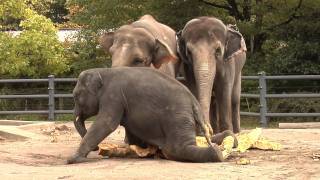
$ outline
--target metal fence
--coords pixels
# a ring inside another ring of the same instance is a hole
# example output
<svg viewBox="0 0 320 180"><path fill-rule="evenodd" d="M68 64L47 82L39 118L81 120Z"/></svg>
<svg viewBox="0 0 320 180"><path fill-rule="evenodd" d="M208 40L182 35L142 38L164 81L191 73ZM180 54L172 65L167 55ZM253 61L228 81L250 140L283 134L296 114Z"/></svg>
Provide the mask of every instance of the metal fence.
<svg viewBox="0 0 320 180"><path fill-rule="evenodd" d="M44 98L48 99L48 110L36 110L14 111L0 111L0 115L17 114L48 114L48 119L52 121L53 120L55 119L55 114L69 114L73 113L73 110L56 110L55 107L55 98L73 98L72 94L56 94L55 91L55 83L62 82L75 82L78 80L75 78L56 78L55 79L53 75L49 75L47 79L0 79L0 83L36 83L47 82L48 84L48 94L39 94L25 95L27 94L19 95L0 95L0 99L24 99L28 98L33 99Z"/></svg>
<svg viewBox="0 0 320 180"><path fill-rule="evenodd" d="M297 94L267 94L267 80L308 80L312 79L313 80L320 79L320 75L293 75L271 76L267 76L266 77L265 72L261 72L256 76L243 76L242 79L245 80L258 80L259 84L258 88L259 90L259 94L251 94L243 93L242 92L241 97L252 98L259 98L260 103L259 105L260 109L260 113L246 112L240 112L240 115L255 116L259 116L260 118L260 122L262 127L267 127L268 123L268 117L320 117L320 113L276 113L268 112L267 101L268 98L319 98L320 94L311 93L305 94L301 93Z"/></svg>
<svg viewBox="0 0 320 180"><path fill-rule="evenodd" d="M267 127L268 123L268 117L320 117L320 113L276 113L268 112L267 103L267 98L320 98L320 94L311 93L307 94L267 94L267 80L295 80L302 79L304 80L309 79L318 80L320 79L320 75L297 75L275 76L266 76L264 72L260 72L257 76L243 76L242 79L245 80L258 80L259 84L258 88L259 90L259 94L242 93L240 97L249 98L259 98L260 104L260 112L240 112L240 115L245 116L253 116L260 117L260 122L262 127ZM28 98L44 98L48 99L48 110L36 110L14 111L0 111L0 115L9 114L48 114L48 120L55 120L55 114L69 114L73 113L73 110L55 110L55 98L72 98L72 94L55 94L55 83L62 82L76 82L77 78L55 78L52 74L46 79L0 79L0 83L22 83L31 82L29 83L48 82L48 94L18 95L0 95L0 99L15 99L19 98L23 99Z"/></svg>

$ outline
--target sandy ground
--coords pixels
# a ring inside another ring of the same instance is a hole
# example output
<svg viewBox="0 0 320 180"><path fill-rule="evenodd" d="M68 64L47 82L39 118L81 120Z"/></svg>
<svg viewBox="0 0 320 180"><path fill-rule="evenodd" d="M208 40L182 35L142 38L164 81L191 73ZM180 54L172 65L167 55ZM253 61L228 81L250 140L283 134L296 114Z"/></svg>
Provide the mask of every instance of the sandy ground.
<svg viewBox="0 0 320 180"><path fill-rule="evenodd" d="M91 152L88 157L95 161L80 164L70 165L65 164L66 160L75 150L79 144L80 140L80 136L76 133L71 123L64 124L72 129L70 130L54 130L55 136L50 135L50 131L53 131L55 126L61 127L61 122L45 129L37 128L29 130L41 136L43 138L31 139L24 141L14 141L7 139L0 139L0 175L1 179L104 179L211 179L304 179L320 179L320 161L316 161L312 157L314 153L320 153L320 129L291 130L275 129L263 129L263 136L277 141L283 144L283 150L279 151L273 151L251 150L245 153L234 155L224 163L189 163L177 162L161 159L153 159L111 158L112 159L103 158L95 152ZM123 128L119 127L116 131L104 140L113 143L123 143L124 133ZM237 165L236 162L240 157L245 157L252 162L248 165Z"/></svg>

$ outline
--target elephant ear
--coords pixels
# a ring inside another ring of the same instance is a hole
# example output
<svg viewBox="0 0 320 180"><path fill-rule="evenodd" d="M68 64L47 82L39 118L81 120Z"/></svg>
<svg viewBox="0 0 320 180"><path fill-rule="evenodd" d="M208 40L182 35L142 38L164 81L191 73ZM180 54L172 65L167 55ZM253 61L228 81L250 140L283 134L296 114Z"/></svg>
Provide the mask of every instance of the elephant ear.
<svg viewBox="0 0 320 180"><path fill-rule="evenodd" d="M97 95L99 93L97 93L98 91L102 86L103 85L102 78L101 74L97 71L93 72L88 72L85 74L84 81L85 86L91 94L93 94Z"/></svg>
<svg viewBox="0 0 320 180"><path fill-rule="evenodd" d="M248 49L246 49L246 45L243 37L241 33L233 29L229 26L227 26L227 38L226 42L225 47L224 59L227 60L231 59L233 57L238 54L242 52L244 52Z"/></svg>
<svg viewBox="0 0 320 180"><path fill-rule="evenodd" d="M114 32L107 32L103 34L99 37L98 41L100 45L101 45L104 50L104 51L109 53L110 52L109 50L112 45L113 45L114 39Z"/></svg>
<svg viewBox="0 0 320 180"><path fill-rule="evenodd" d="M184 39L180 36L182 36L182 32L180 29L180 31L176 33L177 45L177 52L179 56L179 57L183 62L188 63L189 63L187 56L187 54L186 45Z"/></svg>
<svg viewBox="0 0 320 180"><path fill-rule="evenodd" d="M170 61L176 61L177 59L176 55L175 55L167 44L157 39L155 41L154 56L152 62L153 66L158 69L162 64L167 63Z"/></svg>

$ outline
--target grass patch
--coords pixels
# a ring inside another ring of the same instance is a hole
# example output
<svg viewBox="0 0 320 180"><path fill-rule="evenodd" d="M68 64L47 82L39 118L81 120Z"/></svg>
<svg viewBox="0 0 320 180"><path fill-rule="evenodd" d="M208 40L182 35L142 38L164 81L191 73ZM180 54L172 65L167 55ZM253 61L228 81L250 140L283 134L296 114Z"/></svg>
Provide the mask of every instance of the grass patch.
<svg viewBox="0 0 320 180"><path fill-rule="evenodd" d="M241 126L241 128L244 129L253 129L257 127L261 127L260 120L259 118L249 117L241 117L241 122L240 120ZM278 128L278 123L280 122L274 121L269 121L268 126L268 128Z"/></svg>

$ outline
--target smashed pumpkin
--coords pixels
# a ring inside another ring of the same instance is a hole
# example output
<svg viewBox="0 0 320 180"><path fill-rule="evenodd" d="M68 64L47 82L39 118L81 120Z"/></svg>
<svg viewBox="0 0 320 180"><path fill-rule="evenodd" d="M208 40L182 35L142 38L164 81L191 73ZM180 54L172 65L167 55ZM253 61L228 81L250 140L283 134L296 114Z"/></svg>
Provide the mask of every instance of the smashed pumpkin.
<svg viewBox="0 0 320 180"><path fill-rule="evenodd" d="M231 136L227 136L223 141L221 145L219 146L222 152L224 159L228 158L233 151L242 153L251 148L254 148L264 150L277 150L277 151L281 149L281 144L267 139L268 138L261 137L262 132L261 128L257 128L247 132L236 135L238 142L238 148L233 149L234 142L234 138ZM134 145L127 145L105 144L99 144L99 155L111 157L150 157L154 156L161 157L165 157L158 148L154 146L149 146L146 148L142 148L138 146ZM208 147L207 139L201 136L196 136L196 142L197 146L202 147Z"/></svg>

